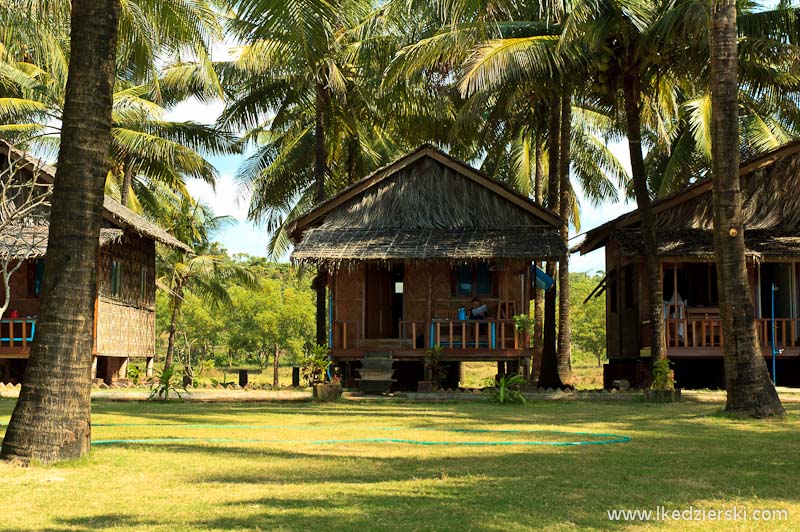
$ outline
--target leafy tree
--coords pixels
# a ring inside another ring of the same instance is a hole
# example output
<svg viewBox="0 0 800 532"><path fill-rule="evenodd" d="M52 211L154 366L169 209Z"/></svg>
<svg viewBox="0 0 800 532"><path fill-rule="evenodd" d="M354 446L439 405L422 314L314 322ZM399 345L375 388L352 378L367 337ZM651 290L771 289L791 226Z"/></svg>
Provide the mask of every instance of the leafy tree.
<svg viewBox="0 0 800 532"><path fill-rule="evenodd" d="M167 346L164 364L164 372L172 368L179 318L186 294L192 293L211 306L222 304L230 305L231 301L226 285L226 281L235 280L249 285L255 283L255 278L251 271L239 264L228 261L226 254L217 243L209 242L214 231L229 220L225 217L214 216L210 207L177 195L165 194L159 204L161 223L179 239L191 247L191 253L178 249L162 249L158 256L159 277L157 281L170 295L170 320L167 335Z"/></svg>

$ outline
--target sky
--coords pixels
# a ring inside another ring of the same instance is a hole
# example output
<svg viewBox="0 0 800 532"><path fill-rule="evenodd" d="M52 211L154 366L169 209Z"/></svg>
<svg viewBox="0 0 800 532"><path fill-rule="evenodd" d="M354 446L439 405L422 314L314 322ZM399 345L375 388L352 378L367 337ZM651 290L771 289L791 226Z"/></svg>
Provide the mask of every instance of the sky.
<svg viewBox="0 0 800 532"><path fill-rule="evenodd" d="M230 254L243 253L255 256L265 256L269 237L267 231L247 220L247 213L249 198L235 182L235 174L246 156L209 157L210 162L216 167L220 178L214 187L199 180L190 180L187 184L188 189L194 197L212 206L216 215L229 215L234 221L218 232L215 238L225 246ZM635 208L634 204L627 202L608 203L598 207L594 207L582 197L582 192L578 191L581 201L581 233L585 232ZM213 123L222 111L222 103L203 104L197 101L188 101L180 104L169 112L167 119L179 121L190 120L203 123ZM604 253L602 249L583 256L576 254L572 255L570 261L570 271L596 272L604 269ZM630 166L626 143L613 143L609 147L630 172ZM577 244L582 237L576 234L573 228L571 246Z"/></svg>

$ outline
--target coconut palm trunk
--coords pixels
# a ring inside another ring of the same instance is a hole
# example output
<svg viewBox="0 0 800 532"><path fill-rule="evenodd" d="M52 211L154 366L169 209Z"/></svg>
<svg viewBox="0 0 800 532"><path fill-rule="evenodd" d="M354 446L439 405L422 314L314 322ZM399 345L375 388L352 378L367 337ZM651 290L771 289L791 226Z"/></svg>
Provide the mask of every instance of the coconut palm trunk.
<svg viewBox="0 0 800 532"><path fill-rule="evenodd" d="M558 295L559 299L557 365L560 382L565 387L572 387L573 383L571 367L570 295L569 270L569 225L572 199L569 169L570 169L571 119L571 109L572 101L570 87L565 87L561 101L561 122L559 168L559 213L561 220L560 235L567 251L559 262L559 286Z"/></svg>
<svg viewBox="0 0 800 532"><path fill-rule="evenodd" d="M711 48L712 136L713 205L714 215L714 239L718 278L718 290L724 340L724 353L727 396L726 411L741 415L759 418L780 415L784 410L769 376L756 331L754 309L746 271L741 189L739 176L738 85L736 3L732 0L718 0L714 5L712 16Z"/></svg>
<svg viewBox="0 0 800 532"><path fill-rule="evenodd" d="M124 167L123 174L123 181L120 193L120 203L127 207L129 199L132 185L133 171L130 163L126 163Z"/></svg>
<svg viewBox="0 0 800 532"><path fill-rule="evenodd" d="M648 313L650 320L650 338L651 360L655 361L666 357L666 351L664 331L662 284L661 270L658 257L655 229L655 216L652 210L641 144L640 91L640 82L638 68L628 54L623 80L623 93L626 123L626 131L628 139L633 185L641 220L641 230L644 243L644 255L647 279Z"/></svg>
<svg viewBox="0 0 800 532"><path fill-rule="evenodd" d="M544 310L542 356L541 369L537 386L545 388L561 388L562 384L558 372L556 341L556 290L551 288L544 295ZM561 115L560 98L556 96L552 98L548 128L548 179L547 206L554 211L558 210L559 196L559 179L558 172L559 164ZM548 260L545 272L552 278L556 278L556 261Z"/></svg>
<svg viewBox="0 0 800 532"><path fill-rule="evenodd" d="M544 292L534 284L535 295L533 335L532 341L533 345L533 357L531 375L531 382L537 382L541 369L542 357L544 302ZM541 130L537 128L535 136L535 157L536 161L534 179L534 199L539 205L543 204L544 151L542 145L542 137ZM543 264L537 261L533 264L538 268Z"/></svg>
<svg viewBox="0 0 800 532"><path fill-rule="evenodd" d="M323 81L319 79L316 84L316 99L315 104L316 108L315 125L315 156L314 167L315 189L315 200L317 204L325 200L325 180L327 172L327 158L325 142L325 114L328 106L329 96ZM328 341L327 326L327 300L327 271L323 266L319 266L314 280L313 287L316 293L316 341L318 345L326 345Z"/></svg>
<svg viewBox="0 0 800 532"><path fill-rule="evenodd" d="M91 374L95 301L97 294L97 271L104 188L111 137L111 118L118 24L120 7L117 0L73 0L71 11L71 59L69 66L62 123L61 143L52 201L39 322L19 397L7 430L0 455L5 459L28 464L31 460L48 463L79 457L89 451L91 440Z"/></svg>
<svg viewBox="0 0 800 532"><path fill-rule="evenodd" d="M175 340L180 312L183 301L183 288L179 282L175 288L172 297L172 307L168 332L167 346L164 363L164 367L163 371L166 372L170 370L173 364L174 354Z"/></svg>

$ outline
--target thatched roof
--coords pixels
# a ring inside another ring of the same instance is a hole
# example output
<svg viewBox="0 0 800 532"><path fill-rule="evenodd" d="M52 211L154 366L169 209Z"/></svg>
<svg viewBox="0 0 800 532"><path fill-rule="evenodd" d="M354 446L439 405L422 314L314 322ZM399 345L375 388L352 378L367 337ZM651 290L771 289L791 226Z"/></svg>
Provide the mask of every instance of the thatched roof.
<svg viewBox="0 0 800 532"><path fill-rule="evenodd" d="M559 220L555 214L433 147L426 145L375 172L296 220L289 229L296 246L291 258L297 262L336 264L349 261L393 261L444 260L459 261L504 258L558 258L566 252L558 231Z"/></svg>
<svg viewBox="0 0 800 532"><path fill-rule="evenodd" d="M118 202L110 198L106 197L104 200L104 217L117 227L129 230L143 237L152 239L168 246L186 251L191 251L190 247L177 239L165 230L122 205Z"/></svg>
<svg viewBox="0 0 800 532"><path fill-rule="evenodd" d="M0 258L25 259L41 258L45 256L48 240L48 226L44 225L22 227L15 231L10 231L4 235L0 235ZM123 229L103 228L100 233L100 246L103 247L122 240L124 233Z"/></svg>
<svg viewBox="0 0 800 532"><path fill-rule="evenodd" d="M104 218L114 226L123 230L129 230L140 236L151 239L171 247L188 251L192 250L187 245L177 239L165 230L107 196L104 200L104 208L103 212ZM35 171L45 178L51 181L55 179L56 171L54 167L42 163L29 155L15 148L4 140L0 139L0 155L14 159L16 163L30 171Z"/></svg>
<svg viewBox="0 0 800 532"><path fill-rule="evenodd" d="M703 229L690 229L686 230L670 231L657 230L658 255L663 258L684 258L702 260L714 260L715 256L712 231ZM796 256L800 257L800 232L793 235L782 231L756 229L745 232L745 253L748 258L758 261L775 258ZM616 232L612 237L614 241L618 243L622 254L629 256L640 256L644 247L641 231L637 229L627 229Z"/></svg>
<svg viewBox="0 0 800 532"><path fill-rule="evenodd" d="M746 247L750 256L800 256L800 187L800 142L793 142L773 151L743 163L740 168L743 198L743 214ZM677 256L713 258L713 204L711 179L705 179L679 192L658 200L652 206L655 214L660 253L666 256ZM612 239L618 241L623 249L641 254L640 214L635 210L588 232L583 242L576 249L585 254L606 245Z"/></svg>

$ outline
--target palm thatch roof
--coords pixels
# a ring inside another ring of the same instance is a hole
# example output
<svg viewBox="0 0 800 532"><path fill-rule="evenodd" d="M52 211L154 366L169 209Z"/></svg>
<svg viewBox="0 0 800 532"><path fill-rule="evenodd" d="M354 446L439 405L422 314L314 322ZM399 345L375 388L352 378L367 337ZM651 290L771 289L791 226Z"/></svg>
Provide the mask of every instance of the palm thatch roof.
<svg viewBox="0 0 800 532"><path fill-rule="evenodd" d="M6 234L0 235L0 259L31 259L44 257L47 249L49 227L45 225L24 226L15 230L6 232ZM99 242L102 247L121 241L124 235L124 230L115 228L102 228L100 234Z"/></svg>
<svg viewBox="0 0 800 532"><path fill-rule="evenodd" d="M292 260L296 262L323 263L332 266L351 261L401 261L442 260L459 261L506 258L549 259L564 256L566 250L559 236L559 219L555 214L433 147L426 145L377 171L313 209L290 224L290 233L295 244Z"/></svg>
<svg viewBox="0 0 800 532"><path fill-rule="evenodd" d="M740 167L743 201L743 219L745 230L745 240L748 256L755 258L800 256L800 185L800 140L745 162ZM660 255L674 257L713 258L713 204L711 179L705 179L679 192L656 201L652 205L656 220L656 231ZM584 254L601 247L613 240L619 243L624 253L640 255L643 248L640 230L640 213L635 210L588 232L583 242L574 249Z"/></svg>
<svg viewBox="0 0 800 532"><path fill-rule="evenodd" d="M191 251L190 247L177 239L164 229L110 198L104 197L103 211L104 219L114 227L124 230L128 230L140 236L154 240L168 246L186 251ZM9 158L22 169L32 172L37 172L39 176L51 181L55 179L56 171L54 167L42 163L28 154L17 149L7 142L0 139L0 156Z"/></svg>

